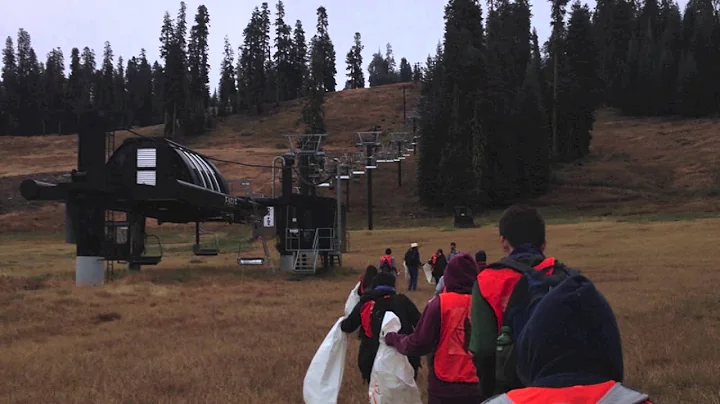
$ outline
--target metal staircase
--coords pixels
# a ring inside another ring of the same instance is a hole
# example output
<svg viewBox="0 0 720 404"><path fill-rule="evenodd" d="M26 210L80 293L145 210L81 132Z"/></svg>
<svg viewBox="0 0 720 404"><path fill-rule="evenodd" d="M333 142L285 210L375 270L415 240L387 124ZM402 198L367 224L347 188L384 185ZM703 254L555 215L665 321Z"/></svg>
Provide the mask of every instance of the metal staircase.
<svg viewBox="0 0 720 404"><path fill-rule="evenodd" d="M293 269L295 274L300 275L314 275L316 272L319 254L319 234L317 228L314 233L313 245L311 250L301 249L295 252L295 257Z"/></svg>

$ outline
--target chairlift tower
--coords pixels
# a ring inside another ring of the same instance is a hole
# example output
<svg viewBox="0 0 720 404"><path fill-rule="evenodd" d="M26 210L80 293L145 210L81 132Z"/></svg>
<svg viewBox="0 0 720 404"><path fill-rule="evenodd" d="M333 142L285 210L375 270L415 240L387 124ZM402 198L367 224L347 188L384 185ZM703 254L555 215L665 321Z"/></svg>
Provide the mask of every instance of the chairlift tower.
<svg viewBox="0 0 720 404"><path fill-rule="evenodd" d="M290 152L298 158L300 174L299 178L300 192L303 195L316 195L316 186L319 185L317 181L325 161L325 154L321 147L321 143L328 134L290 134L286 136L289 142Z"/></svg>
<svg viewBox="0 0 720 404"><path fill-rule="evenodd" d="M402 188L402 162L409 154L406 153L405 146L408 142L409 132L391 132L392 142L397 148L394 161L397 162L398 188Z"/></svg>
<svg viewBox="0 0 720 404"><path fill-rule="evenodd" d="M381 131L374 131L372 132L357 132L357 141L356 145L360 148L365 150L365 170L367 174L367 184L368 188L367 199L367 209L368 231L373 229L372 211L373 207L372 192L372 170L377 168L374 155L377 148L381 146L380 139Z"/></svg>

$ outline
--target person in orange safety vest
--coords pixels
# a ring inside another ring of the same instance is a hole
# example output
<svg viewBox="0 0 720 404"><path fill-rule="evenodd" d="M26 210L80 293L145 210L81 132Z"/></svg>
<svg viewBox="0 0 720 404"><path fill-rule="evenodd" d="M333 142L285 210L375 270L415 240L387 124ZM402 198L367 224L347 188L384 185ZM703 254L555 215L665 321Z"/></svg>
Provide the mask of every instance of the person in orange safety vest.
<svg viewBox="0 0 720 404"><path fill-rule="evenodd" d="M444 277L447 290L434 298L428 303L413 333L409 335L402 335L395 333L388 333L385 337L386 345L395 347L399 353L409 356L434 354L429 366L428 385L429 404L476 404L486 397L481 394L478 384L478 376L469 351L471 289L477 272L476 263L470 255L460 254L451 261L445 270Z"/></svg>
<svg viewBox="0 0 720 404"><path fill-rule="evenodd" d="M486 404L550 404L561 403L584 404L651 404L647 395L626 387L622 384L624 373L620 333L613 311L606 300L589 280L582 275L576 274L564 280L550 291L537 304L516 343L518 376L526 387L513 390L487 400Z"/></svg>

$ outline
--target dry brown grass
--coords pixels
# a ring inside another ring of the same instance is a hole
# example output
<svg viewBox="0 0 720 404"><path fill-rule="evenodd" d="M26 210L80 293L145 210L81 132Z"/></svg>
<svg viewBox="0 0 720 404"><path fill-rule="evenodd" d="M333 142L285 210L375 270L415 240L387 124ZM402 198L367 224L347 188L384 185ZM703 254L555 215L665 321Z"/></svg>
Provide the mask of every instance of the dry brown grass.
<svg viewBox="0 0 720 404"><path fill-rule="evenodd" d="M283 276L248 270L244 275L233 263L234 253L206 260L204 264L188 264L189 254L177 252L159 266L121 279L101 289L80 289L72 287L72 246L58 243L58 237L21 240L8 237L0 244L0 267L12 269L12 275L35 274L31 277L14 276L0 280L0 390L9 403L131 402L164 403L228 402L249 403L302 403L302 381L309 362L331 325L342 313L342 305L360 270L348 270L338 274L291 283ZM620 323L624 342L627 383L647 391L658 403L720 403L717 376L720 372L720 348L717 343L720 302L714 290L720 279L710 254L720 241L720 220L635 224L606 221L549 226L550 252L590 275L612 303ZM349 267L358 268L375 261L384 247L391 246L399 256L411 240L419 242L424 255L455 240L462 249L486 248L492 259L500 257L495 227L448 232L435 228L353 232L353 251L344 257ZM340 403L363 403L367 393L356 368L357 336L350 335L350 348ZM410 295L422 309L432 290L423 280L419 291ZM423 391L426 385L425 369L419 381Z"/></svg>

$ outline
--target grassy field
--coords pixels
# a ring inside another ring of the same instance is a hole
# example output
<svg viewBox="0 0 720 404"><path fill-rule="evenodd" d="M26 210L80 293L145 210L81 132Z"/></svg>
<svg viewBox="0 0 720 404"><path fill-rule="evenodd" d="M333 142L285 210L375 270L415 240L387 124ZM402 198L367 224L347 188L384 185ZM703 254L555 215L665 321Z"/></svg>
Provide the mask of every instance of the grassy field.
<svg viewBox="0 0 720 404"><path fill-rule="evenodd" d="M73 288L74 246L62 242L63 205L52 203L27 203L18 195L17 186L27 176L55 182L75 166L75 136L27 138L0 138L0 311L0 391L7 402L16 403L175 403L226 402L249 403L302 402L302 381L309 362L330 327L342 313L343 303L365 265L375 264L387 246L400 258L410 242L419 242L424 257L455 240L461 250L487 249L491 260L500 257L496 211L476 215L477 229L455 231L449 219L436 217L418 204L415 158L403 163L403 188L397 188L395 164L379 167L374 178L375 232L365 231L366 179L351 182L351 252L344 257L345 268L322 276L291 282L288 275L237 267L236 254L257 255L261 246L247 244L248 228L215 226L224 254L199 260L191 255L192 226L148 226L164 243L166 255L160 265L132 275L118 270L118 280L100 289ZM717 165L720 123L715 119L689 120L621 117L609 109L598 111L590 157L555 169L551 192L535 201L549 222L549 252L588 274L611 301L620 323L624 343L627 383L648 392L656 403L720 403L720 349L718 342L720 300L714 288L720 280L712 255L720 241L720 169ZM240 115L226 118L214 132L184 141L195 149L218 158L268 165L273 157L289 150L284 134L302 132L301 103L292 100L260 117ZM402 92L398 85L369 89L345 91L327 95L328 153L352 151L356 133L378 125L386 131L403 131ZM352 335L341 403L365 403L366 392L356 367L357 337ZM255 192L270 193L270 170L218 163L218 167L228 180L252 179ZM431 287L421 280L419 291L409 294L421 309L431 296ZM408 90L409 110L417 102L418 88ZM159 135L161 127L137 129L143 135ZM427 369L423 369L419 384L425 389ZM117 143L132 134L118 133Z"/></svg>
<svg viewBox="0 0 720 404"><path fill-rule="evenodd" d="M343 304L360 271L349 269L321 277L294 282L286 275L237 268L233 251L198 263L190 263L190 253L181 251L182 239L173 240L178 251L159 266L133 276L125 276L101 289L79 289L72 286L72 247L59 242L60 237L40 236L31 239L6 236L0 246L0 268L16 267L16 276L0 278L0 345L0 392L12 403L130 402L165 403L226 402L249 403L302 402L302 382L307 366L327 331L342 312ZM717 344L720 302L715 290L720 278L710 253L720 242L719 219L704 219L695 221L624 223L606 221L549 225L549 252L582 270L594 280L615 309L623 335L627 383L647 391L659 403L720 403L717 376L720 372L720 348ZM435 227L420 227L412 230L354 231L352 252L345 257L348 268L359 268L376 260L387 245L400 255L410 241L420 242L422 255L456 240L461 250L487 249L490 259L500 258L495 225L475 229L451 231ZM358 339L353 333L340 403L363 403L366 394L355 364ZM419 290L409 294L421 309L431 295L431 286L422 281ZM421 389L426 385L426 368L420 378Z"/></svg>

